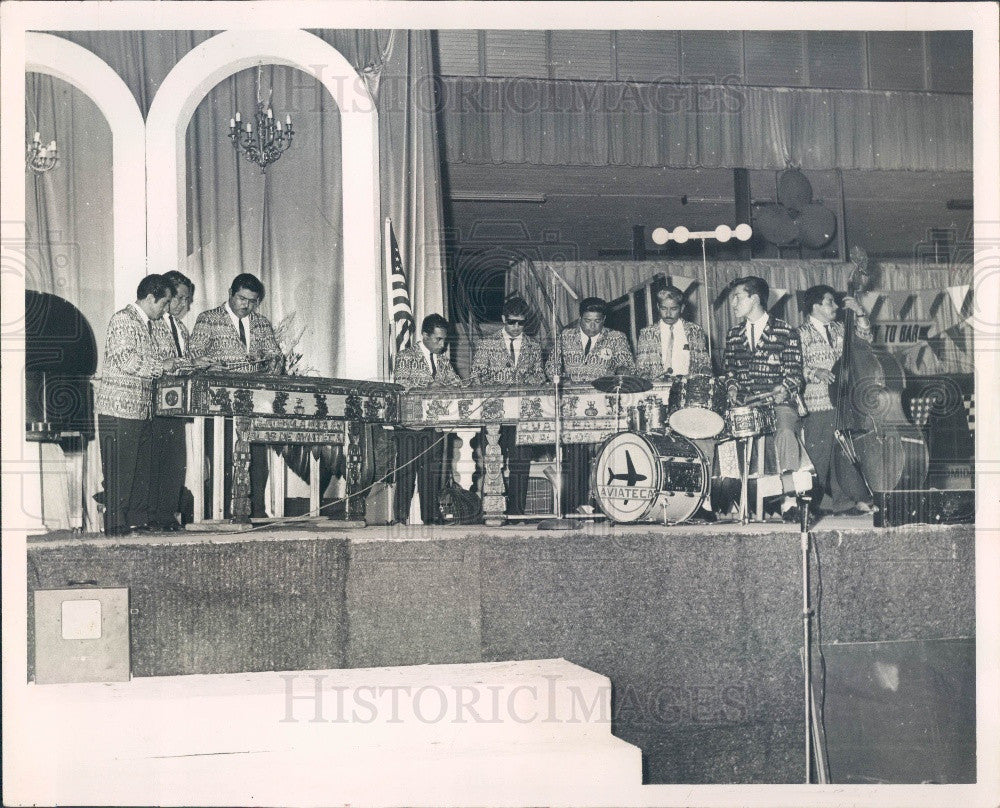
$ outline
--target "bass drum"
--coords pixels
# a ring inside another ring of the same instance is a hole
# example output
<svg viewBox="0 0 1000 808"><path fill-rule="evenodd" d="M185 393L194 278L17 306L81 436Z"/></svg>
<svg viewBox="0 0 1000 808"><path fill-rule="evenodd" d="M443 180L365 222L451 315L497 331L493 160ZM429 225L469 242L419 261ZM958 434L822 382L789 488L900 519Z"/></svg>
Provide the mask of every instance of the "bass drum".
<svg viewBox="0 0 1000 808"><path fill-rule="evenodd" d="M611 520L618 523L655 522L674 524L686 521L698 511L706 495L709 484L709 470L704 456L692 441L678 434L642 435L631 432L622 432L608 438L599 449L592 471L591 489L602 512Z"/></svg>

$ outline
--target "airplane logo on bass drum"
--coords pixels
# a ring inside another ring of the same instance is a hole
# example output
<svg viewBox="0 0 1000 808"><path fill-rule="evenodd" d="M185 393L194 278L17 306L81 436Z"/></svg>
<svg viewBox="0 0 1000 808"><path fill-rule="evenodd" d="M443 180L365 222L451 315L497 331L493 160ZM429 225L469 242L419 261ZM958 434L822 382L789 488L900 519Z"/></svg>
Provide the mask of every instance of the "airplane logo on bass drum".
<svg viewBox="0 0 1000 808"><path fill-rule="evenodd" d="M638 482L645 481L648 477L637 473L629 451L625 449L625 457L627 470L625 474L616 474L609 466L608 471L608 477L606 485L610 486L613 481L618 480L625 481L625 486L629 488L634 488ZM626 499L623 504L627 504L628 500Z"/></svg>

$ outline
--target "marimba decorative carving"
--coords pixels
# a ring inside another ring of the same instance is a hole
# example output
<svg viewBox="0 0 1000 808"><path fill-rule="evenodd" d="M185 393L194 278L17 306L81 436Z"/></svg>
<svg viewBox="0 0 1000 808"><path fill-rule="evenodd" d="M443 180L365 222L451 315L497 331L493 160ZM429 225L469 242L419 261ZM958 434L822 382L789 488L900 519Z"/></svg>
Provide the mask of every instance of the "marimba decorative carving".
<svg viewBox="0 0 1000 808"><path fill-rule="evenodd" d="M234 426L233 451L232 513L234 521L246 521L250 514L249 464L251 443L288 444L329 444L345 446L348 519L364 519L364 500L360 493L363 423L398 423L400 388L395 384L317 377L248 375L219 373L198 373L185 376L165 376L157 380L154 395L155 414L163 416L181 416L232 417Z"/></svg>

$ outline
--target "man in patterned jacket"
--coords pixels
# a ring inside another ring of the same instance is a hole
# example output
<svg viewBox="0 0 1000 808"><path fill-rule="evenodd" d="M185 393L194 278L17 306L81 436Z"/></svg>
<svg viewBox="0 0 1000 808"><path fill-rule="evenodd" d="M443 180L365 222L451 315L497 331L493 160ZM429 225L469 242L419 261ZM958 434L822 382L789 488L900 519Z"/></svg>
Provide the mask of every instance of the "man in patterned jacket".
<svg viewBox="0 0 1000 808"><path fill-rule="evenodd" d="M284 358L270 321L256 311L265 294L264 286L258 278L247 272L235 277L230 288L227 302L200 314L191 333L189 348L192 360L209 360L211 367L236 373L283 373ZM251 486L251 517L266 517L264 494L268 474L267 446L263 444L251 444L250 482ZM226 437L227 445L231 440L232 421L226 420ZM229 498L227 481L227 503Z"/></svg>
<svg viewBox="0 0 1000 808"><path fill-rule="evenodd" d="M681 318L684 302L684 293L674 286L667 286L657 292L657 303L659 321L643 328L639 335L637 357L638 375L653 381L681 380L697 376L712 377L712 366L706 335L701 327ZM710 478L715 457L715 438L693 440L705 457L709 465ZM700 517L708 521L715 521L716 517L711 507L711 495L706 495Z"/></svg>
<svg viewBox="0 0 1000 808"><path fill-rule="evenodd" d="M724 355L728 400L731 405L738 405L753 397L766 394L773 398L776 427L773 441L779 473L798 470L800 465L800 447L797 433L799 420L795 403L800 395L803 384L802 356L798 332L783 320L769 315L766 308L770 288L762 278L749 276L732 281L729 288L729 303L735 325L728 331ZM798 517L794 495L785 495L780 507L782 518L786 521L796 521Z"/></svg>
<svg viewBox="0 0 1000 808"><path fill-rule="evenodd" d="M441 464L443 459L445 437L432 429L420 429L416 430L397 428L395 432L397 455L395 478L394 513L396 522L407 523L415 478L417 483L422 523L431 524L440 522L438 503ZM422 341L401 350L395 358L393 380L407 390L421 388L460 387L463 383L446 355L449 324L440 314L431 314L423 319L421 330Z"/></svg>
<svg viewBox="0 0 1000 808"><path fill-rule="evenodd" d="M514 387L544 384L546 380L542 367L541 350L538 342L524 332L529 310L527 302L516 294L505 301L502 312L503 328L494 335L482 341L475 352L472 365L472 381L478 385L503 389ZM531 457L531 446L516 444L516 425L502 425L500 429L500 447L508 466L507 515L523 515L527 496L527 488Z"/></svg>
<svg viewBox="0 0 1000 808"><path fill-rule="evenodd" d="M109 323L101 381L96 404L105 495L105 534L109 536L128 535L133 528L148 529L149 500L152 452L152 379L177 368L177 358L162 356L153 331L153 324L162 317L172 298L171 283L161 275L152 274L144 277L137 287L137 300L114 314Z"/></svg>
<svg viewBox="0 0 1000 808"><path fill-rule="evenodd" d="M181 530L181 525L174 516L180 509L180 502L186 471L186 451L185 424L189 419L173 417L155 416L153 420L151 496L151 515L150 524L167 531ZM171 284L173 293L169 305L162 318L153 323L154 336L164 358L175 357L178 361L177 370L194 367L206 367L211 361L206 359L191 360L189 348L190 334L182 319L190 311L195 285L187 276L175 270L163 275Z"/></svg>
<svg viewBox="0 0 1000 808"><path fill-rule="evenodd" d="M712 374L711 360L708 354L706 336L701 327L681 318L684 301L683 291L675 287L669 285L657 292L657 306L659 314L659 321L643 328L640 333L638 341L637 360L638 374L652 381L667 380L676 376L696 376Z"/></svg>
<svg viewBox="0 0 1000 808"><path fill-rule="evenodd" d="M834 380L833 367L843 352L844 326L836 320L838 308L834 289L827 285L817 285L807 290L803 297L803 309L807 314L806 320L799 326L798 331L802 349L805 384L804 398L808 413L804 420L805 448L815 467L816 477L814 503L818 512L822 505L834 513L857 515L871 513L872 507L866 502L853 502L841 488L836 474L831 472L833 452L835 441L836 411L830 397L829 386ZM856 333L859 338L871 343L873 336L870 322L866 312L855 298L848 296L843 301L844 308L855 312Z"/></svg>
<svg viewBox="0 0 1000 808"><path fill-rule="evenodd" d="M617 331L604 328L608 304L600 298L589 297L579 303L580 320L561 331L557 347L547 364L548 375L553 378L558 374L562 380L581 383L590 383L602 377L617 374L636 374L635 361L625 335ZM564 456L562 490L562 513L570 513L589 502L590 469L596 444L591 443L565 444L563 451Z"/></svg>

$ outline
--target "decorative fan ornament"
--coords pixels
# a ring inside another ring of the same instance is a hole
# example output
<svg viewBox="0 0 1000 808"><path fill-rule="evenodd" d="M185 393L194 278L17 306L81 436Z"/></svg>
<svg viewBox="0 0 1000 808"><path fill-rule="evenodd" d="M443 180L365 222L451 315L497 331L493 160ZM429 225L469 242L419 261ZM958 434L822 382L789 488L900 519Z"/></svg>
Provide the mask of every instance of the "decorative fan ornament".
<svg viewBox="0 0 1000 808"><path fill-rule="evenodd" d="M805 175L798 169L790 168L780 174L777 185L777 202L759 206L754 213L755 227L767 241L780 247L799 244L812 249L821 249L832 241L837 231L837 216L820 203L812 201L812 187Z"/></svg>

